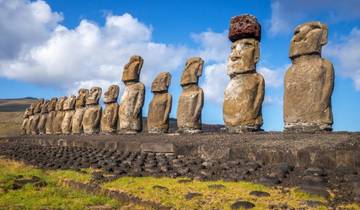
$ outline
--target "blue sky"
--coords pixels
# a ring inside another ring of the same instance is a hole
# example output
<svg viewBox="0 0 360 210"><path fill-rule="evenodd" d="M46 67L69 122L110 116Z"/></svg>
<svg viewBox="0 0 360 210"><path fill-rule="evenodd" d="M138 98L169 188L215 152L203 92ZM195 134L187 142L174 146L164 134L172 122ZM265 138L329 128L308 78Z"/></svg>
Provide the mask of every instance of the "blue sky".
<svg viewBox="0 0 360 210"><path fill-rule="evenodd" d="M205 68L199 84L205 90L205 105L203 111L203 123L222 123L222 102L223 92L228 80L225 63L230 49L230 41L226 38L231 16L247 13L256 15L262 26L261 57L257 70L264 75L266 82L266 98L263 106L264 130L283 130L282 113L283 75L290 62L288 58L288 49L293 29L300 23L317 20L321 21L329 26L329 43L323 48L323 56L333 62L336 76L334 92L332 98L335 130L360 131L360 39L360 2L356 0L341 1L335 0L306 0L298 1L276 0L228 1L160 1L76 0L51 0L45 1L5 0L0 3L0 85L1 90L0 98L13 98L29 96L49 98L55 96L74 94L78 88L99 85L105 90L110 84L120 84L121 94L124 87L120 80L123 66L134 53L144 57L145 61L141 78L147 88L144 110L145 115L152 96L149 88L153 78L161 71L169 71L173 77L170 89L174 99L171 116L175 117L178 97L182 89L179 84L180 76L187 58L193 56L201 56L205 61Z"/></svg>

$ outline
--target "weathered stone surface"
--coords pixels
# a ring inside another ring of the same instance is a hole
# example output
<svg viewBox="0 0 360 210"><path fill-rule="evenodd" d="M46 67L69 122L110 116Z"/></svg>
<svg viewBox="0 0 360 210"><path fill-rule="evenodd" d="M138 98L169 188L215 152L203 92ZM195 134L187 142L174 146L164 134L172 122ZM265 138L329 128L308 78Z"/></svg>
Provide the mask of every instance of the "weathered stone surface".
<svg viewBox="0 0 360 210"><path fill-rule="evenodd" d="M38 128L39 134L45 134L46 132L46 123L48 112L48 106L50 103L50 101L48 100L44 100L46 101L42 104L41 108L40 117L38 125Z"/></svg>
<svg viewBox="0 0 360 210"><path fill-rule="evenodd" d="M53 134L61 134L62 132L61 127L62 123L65 113L63 110L63 107L65 100L68 98L65 96L61 97L59 97L61 98L57 101L55 109L55 117L52 123L53 127Z"/></svg>
<svg viewBox="0 0 360 210"><path fill-rule="evenodd" d="M321 47L327 43L327 37L328 31L327 26L319 22L310 22L298 26L291 41L289 57L292 61L292 64L285 74L284 113L285 131L305 131L332 130L332 126L333 122L331 106L331 96L333 91L334 81L334 71L332 63L325 59L321 58Z"/></svg>
<svg viewBox="0 0 360 210"><path fill-rule="evenodd" d="M67 98L67 99L64 103L63 109L65 113L62 123L61 127L63 135L64 134L71 134L72 126L72 120L73 116L75 113L75 106L76 98L75 96L71 96Z"/></svg>
<svg viewBox="0 0 360 210"><path fill-rule="evenodd" d="M198 78L202 75L202 71L204 62L200 57L194 57L187 60L181 79L181 85L183 89L179 99L177 113L177 120L178 132L193 133L197 133L201 132L202 123L201 122L201 114L204 102L204 94L202 89L198 85Z"/></svg>
<svg viewBox="0 0 360 210"><path fill-rule="evenodd" d="M111 85L105 93L104 96L105 109L102 113L101 122L101 132L104 133L108 134L115 133L117 128L118 112L119 105L118 105L117 101L119 93L119 86L117 85Z"/></svg>
<svg viewBox="0 0 360 210"><path fill-rule="evenodd" d="M34 104L33 114L30 118L30 133L33 135L39 134L38 125L40 119L41 113L41 109L43 102L44 104L44 99L40 99Z"/></svg>
<svg viewBox="0 0 360 210"><path fill-rule="evenodd" d="M86 105L87 105L86 109L84 113L82 124L83 124L83 130L85 134L94 134L99 132L100 128L100 122L102 109L100 105L99 104L99 100L101 96L102 90L100 87L94 87L92 88L91 88L88 96L86 99Z"/></svg>
<svg viewBox="0 0 360 210"><path fill-rule="evenodd" d="M21 127L21 131L22 135L26 135L29 131L28 132L29 126L29 118L32 114L33 110L30 106L29 108L26 108L26 109L23 116L23 121Z"/></svg>
<svg viewBox="0 0 360 210"><path fill-rule="evenodd" d="M171 74L167 72L162 72L155 78L152 84L152 91L154 94L153 98L149 105L149 109L147 121L147 128L149 133L167 133L169 129L169 115L171 111L172 101L172 96L168 92L168 88L170 84L171 80Z"/></svg>
<svg viewBox="0 0 360 210"><path fill-rule="evenodd" d="M256 65L259 60L260 55L259 44L261 27L254 16L244 15L232 19L231 26L231 30L229 34L229 38L233 42L230 55L228 59L228 74L231 79L225 91L223 109L223 116L225 124L229 132L238 133L260 130L263 123L261 110L265 92L265 82L262 75L256 72Z"/></svg>
<svg viewBox="0 0 360 210"><path fill-rule="evenodd" d="M55 118L56 114L55 108L56 108L57 101L58 99L56 97L52 97L47 107L48 108L48 112L46 120L45 129L45 133L48 134L53 134L53 122Z"/></svg>
<svg viewBox="0 0 360 210"><path fill-rule="evenodd" d="M141 152L146 152L163 153L175 153L175 145L172 143L165 143L161 144L153 143L142 143L140 146Z"/></svg>
<svg viewBox="0 0 360 210"><path fill-rule="evenodd" d="M78 91L78 95L76 99L75 106L75 112L73 116L72 125L72 134L78 134L83 133L83 127L82 123L83 119L83 116L85 112L86 108L85 109L86 103L86 98L88 97L89 91L88 89L81 89Z"/></svg>
<svg viewBox="0 0 360 210"><path fill-rule="evenodd" d="M244 15L236 16L231 18L230 27L228 36L231 41L234 42L240 39L249 38L254 38L259 41L260 41L261 37L261 26L258 22L255 16L249 15L250 14L246 14Z"/></svg>
<svg viewBox="0 0 360 210"><path fill-rule="evenodd" d="M139 78L141 69L143 64L143 59L139 56L131 56L129 63L125 65L123 73L122 80L126 86L123 96L122 94L121 102L119 106L118 131L120 133L124 133L131 134L140 132L142 129L142 108L144 103L145 93L145 87L143 83L139 82Z"/></svg>

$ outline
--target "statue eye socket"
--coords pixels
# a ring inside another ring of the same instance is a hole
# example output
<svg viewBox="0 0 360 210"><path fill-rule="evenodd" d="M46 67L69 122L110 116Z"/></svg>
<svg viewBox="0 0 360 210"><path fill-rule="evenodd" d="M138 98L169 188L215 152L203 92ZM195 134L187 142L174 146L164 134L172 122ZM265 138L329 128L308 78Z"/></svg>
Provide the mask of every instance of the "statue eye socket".
<svg viewBox="0 0 360 210"><path fill-rule="evenodd" d="M296 30L294 33L294 35L298 35L296 34L300 33L300 30Z"/></svg>

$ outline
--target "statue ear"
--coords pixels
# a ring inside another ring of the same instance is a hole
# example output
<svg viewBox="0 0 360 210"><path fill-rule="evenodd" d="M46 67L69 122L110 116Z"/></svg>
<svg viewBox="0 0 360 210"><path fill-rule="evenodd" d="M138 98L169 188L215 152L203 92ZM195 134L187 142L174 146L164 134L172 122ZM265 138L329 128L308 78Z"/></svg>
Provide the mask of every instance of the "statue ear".
<svg viewBox="0 0 360 210"><path fill-rule="evenodd" d="M143 64L144 61L140 56L139 63L137 70L137 73L140 74Z"/></svg>
<svg viewBox="0 0 360 210"><path fill-rule="evenodd" d="M116 98L119 94L119 86L117 84L115 87L115 92Z"/></svg>
<svg viewBox="0 0 360 210"><path fill-rule="evenodd" d="M171 83L171 78L172 78L170 73L167 74L166 86L169 87Z"/></svg>
<svg viewBox="0 0 360 210"><path fill-rule="evenodd" d="M199 62L198 65L199 63L198 69L196 74L199 78L202 74L202 73L204 62L201 58Z"/></svg>
<svg viewBox="0 0 360 210"><path fill-rule="evenodd" d="M254 41L255 53L255 58L254 56L255 62L256 63L259 61L260 57L260 51L259 42L258 41Z"/></svg>
<svg viewBox="0 0 360 210"><path fill-rule="evenodd" d="M323 24L321 24L322 32L321 40L321 44L322 46L327 44L328 40L328 29L327 25Z"/></svg>

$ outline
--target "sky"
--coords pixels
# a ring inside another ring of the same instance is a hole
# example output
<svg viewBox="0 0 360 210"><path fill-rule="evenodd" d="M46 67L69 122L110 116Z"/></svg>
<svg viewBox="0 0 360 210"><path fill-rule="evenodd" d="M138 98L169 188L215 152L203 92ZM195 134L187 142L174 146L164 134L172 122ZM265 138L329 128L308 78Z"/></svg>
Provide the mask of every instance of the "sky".
<svg viewBox="0 0 360 210"><path fill-rule="evenodd" d="M283 130L283 81L284 73L291 63L288 57L289 45L294 28L299 24L310 21L321 21L329 26L329 41L322 51L322 56L334 64L336 78L332 101L334 121L334 130L360 131L360 0L341 1L337 0L251 0L205 1L175 0L171 1L161 0L148 1L144 0L75 0L39 0L35 1L25 0L0 0L0 90L0 98L38 97L47 98L58 96L75 94L79 88L102 87L104 93L111 84L120 85L120 96L123 92L124 88L121 78L123 67L132 55L138 54L144 58L144 65L141 72L141 81L146 85L146 96L143 112L146 115L152 96L150 89L151 82L159 72L168 71L173 75L169 91L173 96L173 105L171 117L176 117L178 98L181 93L180 79L187 57L200 56L206 61L199 85L204 90L205 100L202 116L203 123L223 124L222 105L224 90L229 80L226 71L226 61L230 51L231 42L227 39L230 17L248 13L256 16L262 27L262 39L260 45L261 56L256 70L264 76L266 85L265 98L263 105L264 130Z"/></svg>

